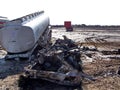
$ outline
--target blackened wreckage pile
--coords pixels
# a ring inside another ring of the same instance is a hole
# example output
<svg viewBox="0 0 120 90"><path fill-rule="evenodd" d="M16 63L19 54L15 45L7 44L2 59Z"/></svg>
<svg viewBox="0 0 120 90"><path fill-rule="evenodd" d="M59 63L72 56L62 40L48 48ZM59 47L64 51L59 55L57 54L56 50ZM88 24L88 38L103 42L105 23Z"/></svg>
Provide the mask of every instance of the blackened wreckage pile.
<svg viewBox="0 0 120 90"><path fill-rule="evenodd" d="M34 63L25 68L25 71L24 78L36 79L40 79L48 81L62 85L73 86L77 86L81 84L82 78L86 78L93 81L95 80L94 78L84 73L82 69L82 62L80 58L81 56L80 50L81 51L84 49L79 46L75 44L75 42L70 39L69 40L66 36L62 36L64 37L64 39L60 39L56 40L56 42L52 45L51 46L38 51L37 58L34 62ZM21 78L23 78L22 75Z"/></svg>

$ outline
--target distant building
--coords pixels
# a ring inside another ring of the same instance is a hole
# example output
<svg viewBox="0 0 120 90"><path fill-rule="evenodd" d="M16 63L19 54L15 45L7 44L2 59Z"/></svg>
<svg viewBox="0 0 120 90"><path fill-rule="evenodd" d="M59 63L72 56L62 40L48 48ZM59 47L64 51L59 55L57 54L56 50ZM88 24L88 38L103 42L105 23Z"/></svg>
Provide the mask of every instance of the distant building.
<svg viewBox="0 0 120 90"><path fill-rule="evenodd" d="M7 21L9 21L7 17L4 17L0 16L0 30L2 28Z"/></svg>

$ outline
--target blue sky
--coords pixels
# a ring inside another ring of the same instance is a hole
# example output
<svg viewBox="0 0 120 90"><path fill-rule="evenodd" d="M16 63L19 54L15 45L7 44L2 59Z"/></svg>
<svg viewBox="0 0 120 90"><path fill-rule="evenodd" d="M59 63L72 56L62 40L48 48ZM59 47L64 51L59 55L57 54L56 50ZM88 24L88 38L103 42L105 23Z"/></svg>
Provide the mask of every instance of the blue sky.
<svg viewBox="0 0 120 90"><path fill-rule="evenodd" d="M43 10L47 13L50 18L50 23L53 24L63 24L65 20L71 20L73 24L79 24L96 25L120 25L120 6L119 4L120 0L0 0L1 5L0 6L0 16L5 16L9 18L10 19L14 19L34 12Z"/></svg>

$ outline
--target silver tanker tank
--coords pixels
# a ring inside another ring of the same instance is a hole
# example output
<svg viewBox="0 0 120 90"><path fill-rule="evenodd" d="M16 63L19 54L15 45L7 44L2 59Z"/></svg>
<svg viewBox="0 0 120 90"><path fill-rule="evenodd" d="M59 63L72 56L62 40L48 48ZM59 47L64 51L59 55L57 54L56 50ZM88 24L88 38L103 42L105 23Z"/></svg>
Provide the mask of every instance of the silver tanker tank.
<svg viewBox="0 0 120 90"><path fill-rule="evenodd" d="M3 27L0 31L0 43L5 50L9 53L20 53L28 51L32 49L35 45L39 39L48 28L49 24L49 17L45 15L46 14L42 11L43 12L38 12L30 14L14 20L10 21L5 24L4 29Z"/></svg>

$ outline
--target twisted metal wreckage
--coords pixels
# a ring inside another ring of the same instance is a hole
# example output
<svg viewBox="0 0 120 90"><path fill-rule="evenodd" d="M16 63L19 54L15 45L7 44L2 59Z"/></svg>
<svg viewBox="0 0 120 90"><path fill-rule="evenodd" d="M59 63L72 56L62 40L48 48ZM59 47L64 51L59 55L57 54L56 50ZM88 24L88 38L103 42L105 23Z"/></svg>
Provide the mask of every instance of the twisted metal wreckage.
<svg viewBox="0 0 120 90"><path fill-rule="evenodd" d="M86 78L93 81L95 80L94 78L84 73L82 69L82 62L80 58L81 53L80 55L81 48L76 45L75 42L70 39L69 40L66 36L62 36L64 37L64 39L60 39L56 40L56 42L48 48L45 48L39 51L37 55L37 59L35 60L34 64L30 65L29 66L25 68L25 72L24 77L29 78L35 79L39 78L45 80L62 85L74 86L79 85L81 84L82 78Z"/></svg>

